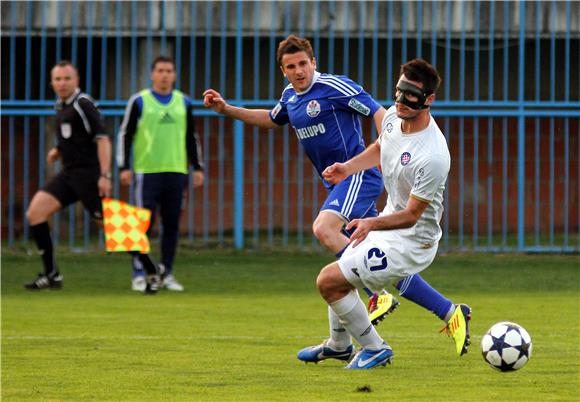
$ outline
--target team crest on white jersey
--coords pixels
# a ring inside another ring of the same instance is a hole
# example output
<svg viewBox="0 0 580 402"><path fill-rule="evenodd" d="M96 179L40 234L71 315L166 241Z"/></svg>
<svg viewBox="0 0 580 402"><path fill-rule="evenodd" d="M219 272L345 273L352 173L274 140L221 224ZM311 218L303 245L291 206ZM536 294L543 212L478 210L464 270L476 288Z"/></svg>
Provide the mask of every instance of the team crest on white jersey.
<svg viewBox="0 0 580 402"><path fill-rule="evenodd" d="M403 166L405 166L410 162L411 158L411 154L408 152L404 152L403 154L402 152L400 159L402 167Z"/></svg>
<svg viewBox="0 0 580 402"><path fill-rule="evenodd" d="M388 122L390 123L387 123L386 128L387 132L390 133L392 132L393 128L393 127L392 123Z"/></svg>
<svg viewBox="0 0 580 402"><path fill-rule="evenodd" d="M62 125L61 123L61 134L63 138L67 139L71 137L72 133L72 129L71 124L67 123L63 123Z"/></svg>
<svg viewBox="0 0 580 402"><path fill-rule="evenodd" d="M311 100L308 104L306 109L307 115L313 118L319 115L320 111L321 111L320 104L315 100Z"/></svg>

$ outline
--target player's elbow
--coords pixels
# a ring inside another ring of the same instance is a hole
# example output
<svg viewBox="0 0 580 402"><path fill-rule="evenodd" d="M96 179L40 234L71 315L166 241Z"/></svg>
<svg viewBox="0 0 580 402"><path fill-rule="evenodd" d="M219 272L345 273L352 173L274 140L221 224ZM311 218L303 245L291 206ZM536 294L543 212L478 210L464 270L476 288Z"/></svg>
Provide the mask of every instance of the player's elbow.
<svg viewBox="0 0 580 402"><path fill-rule="evenodd" d="M416 213L413 211L406 211L401 223L401 228L410 228L416 225L419 220L421 213Z"/></svg>
<svg viewBox="0 0 580 402"><path fill-rule="evenodd" d="M263 118L259 118L255 123L255 125L257 125L261 127L261 128L270 129L275 129L279 127L281 127L273 121L271 119L268 115L267 117Z"/></svg>

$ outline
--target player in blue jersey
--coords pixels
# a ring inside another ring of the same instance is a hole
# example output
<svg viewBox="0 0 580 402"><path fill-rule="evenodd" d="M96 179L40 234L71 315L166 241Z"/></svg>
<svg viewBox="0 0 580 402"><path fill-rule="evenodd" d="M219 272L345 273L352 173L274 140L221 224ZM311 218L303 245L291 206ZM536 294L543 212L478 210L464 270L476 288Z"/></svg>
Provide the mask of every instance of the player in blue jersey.
<svg viewBox="0 0 580 402"><path fill-rule="evenodd" d="M313 225L313 233L321 243L339 257L350 241L343 231L344 225L354 219L360 219L377 215L375 201L382 191L382 179L377 167L362 171L335 185L328 182L322 178L322 172L334 163L346 161L362 152L365 148L360 117L374 118L376 126L380 126L384 109L359 85L346 77L317 72L313 50L308 40L291 35L278 45L277 57L282 73L290 83L284 90L278 104L271 110L247 109L229 105L216 90L209 89L204 92L204 105L219 113L265 128L275 128L288 124L292 125L300 142L319 174L328 194ZM374 315L371 319L376 323L396 307L398 303L390 294L384 294L380 309L372 308ZM371 304L377 300L377 294L371 298Z"/></svg>

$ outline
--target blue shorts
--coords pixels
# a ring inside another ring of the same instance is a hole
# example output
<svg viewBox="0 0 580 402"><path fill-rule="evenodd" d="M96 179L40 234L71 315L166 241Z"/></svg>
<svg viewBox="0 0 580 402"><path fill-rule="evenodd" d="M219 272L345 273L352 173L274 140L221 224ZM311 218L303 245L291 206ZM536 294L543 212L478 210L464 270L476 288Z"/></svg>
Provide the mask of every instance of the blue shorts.
<svg viewBox="0 0 580 402"><path fill-rule="evenodd" d="M357 219L377 216L376 200L382 192L383 188L382 177L376 168L360 172L349 177L331 189L320 211L329 211L337 214L347 222L353 219Z"/></svg>

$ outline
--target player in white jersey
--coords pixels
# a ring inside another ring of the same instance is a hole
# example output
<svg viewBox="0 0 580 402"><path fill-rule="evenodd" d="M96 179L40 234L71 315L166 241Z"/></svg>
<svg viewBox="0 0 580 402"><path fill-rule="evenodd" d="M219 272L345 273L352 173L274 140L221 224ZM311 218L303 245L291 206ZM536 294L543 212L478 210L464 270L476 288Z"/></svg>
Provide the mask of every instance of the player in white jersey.
<svg viewBox="0 0 580 402"><path fill-rule="evenodd" d="M437 71L424 60L416 59L402 65L395 96L395 106L382 113L379 139L362 153L344 163L335 163L323 172L323 176L329 183L338 183L357 172L380 164L385 188L388 194L387 205L378 217L352 220L346 227L354 230L350 238L350 244L339 260L323 268L317 279L317 286L322 296L336 315L346 331L341 332L331 331L330 338L320 345L305 348L298 353L298 359L307 362L316 362L329 358L350 361L347 368L366 369L386 364L393 358L393 351L372 325L355 288L367 287L377 291L391 284L398 288L403 296L430 310L446 322L445 328L455 342L458 356L466 353L469 342L468 323L472 310L465 304L455 305L428 285L418 274L430 265L435 257L442 232L439 224L443 211L443 196L450 165L450 156L446 141L429 111L441 79ZM354 353L353 338L363 347L351 360Z"/></svg>
<svg viewBox="0 0 580 402"><path fill-rule="evenodd" d="M322 74L316 71L316 63L310 41L291 35L279 44L277 55L281 70L290 83L284 90L278 104L271 110L242 108L229 105L217 91L208 88L204 93L204 105L219 113L265 128L275 128L288 124L292 125L304 150L318 172L327 191L327 196L313 225L313 233L323 245L339 257L349 244L348 238L343 231L344 225L353 220L377 215L375 203L383 188L380 173L375 165L336 184L329 183L321 177L324 169L336 162L344 162L364 151L365 147L360 119L364 117L373 119L379 128L384 109L361 86L346 77L329 74ZM381 295L381 300L387 300L376 309L376 302L371 311L371 319L376 323L396 307L398 303L390 294ZM376 294L370 300L379 299Z"/></svg>

